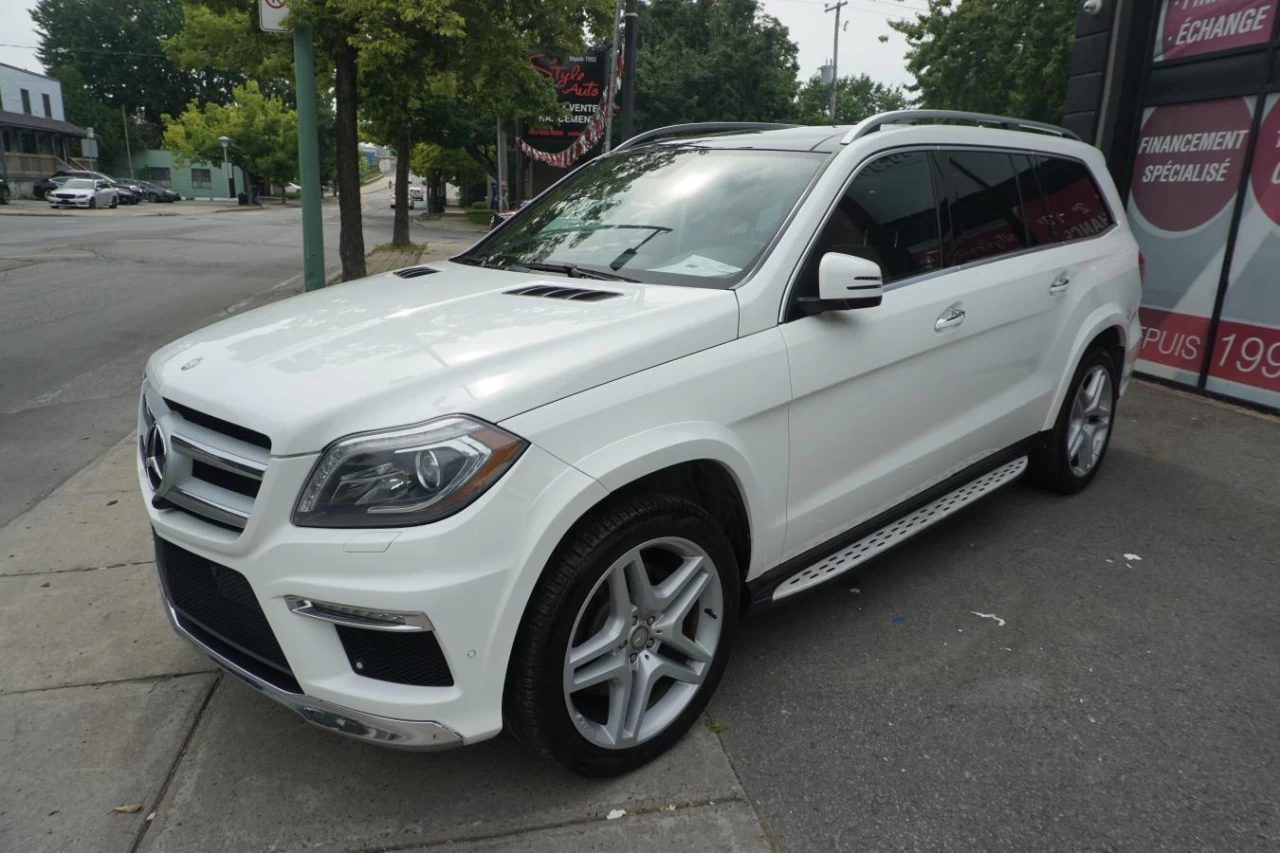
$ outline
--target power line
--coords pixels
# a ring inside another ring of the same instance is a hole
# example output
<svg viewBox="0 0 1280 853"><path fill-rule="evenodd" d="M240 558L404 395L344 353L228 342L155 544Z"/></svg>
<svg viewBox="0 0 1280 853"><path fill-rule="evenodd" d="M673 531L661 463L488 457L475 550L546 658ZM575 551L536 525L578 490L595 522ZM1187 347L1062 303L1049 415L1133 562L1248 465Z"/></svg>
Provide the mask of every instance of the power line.
<svg viewBox="0 0 1280 853"><path fill-rule="evenodd" d="M162 53L145 53L130 51L123 51L104 49L58 47L49 52L54 53L62 52L71 53L95 53L107 55L133 56L155 58L168 58ZM14 43L6 43L0 42L0 47L17 48L36 50L42 49L37 45L33 45Z"/></svg>

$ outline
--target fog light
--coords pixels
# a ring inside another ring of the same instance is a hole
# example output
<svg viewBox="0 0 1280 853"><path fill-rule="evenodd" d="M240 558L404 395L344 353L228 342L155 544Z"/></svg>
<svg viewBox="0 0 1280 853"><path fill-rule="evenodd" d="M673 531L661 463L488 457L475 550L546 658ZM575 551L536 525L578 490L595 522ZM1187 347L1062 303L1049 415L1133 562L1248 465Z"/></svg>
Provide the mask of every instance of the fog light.
<svg viewBox="0 0 1280 853"><path fill-rule="evenodd" d="M433 627L426 614L419 612L398 611L359 607L321 601L295 596L285 596L286 605L295 614L336 624L373 630L400 632L432 631Z"/></svg>

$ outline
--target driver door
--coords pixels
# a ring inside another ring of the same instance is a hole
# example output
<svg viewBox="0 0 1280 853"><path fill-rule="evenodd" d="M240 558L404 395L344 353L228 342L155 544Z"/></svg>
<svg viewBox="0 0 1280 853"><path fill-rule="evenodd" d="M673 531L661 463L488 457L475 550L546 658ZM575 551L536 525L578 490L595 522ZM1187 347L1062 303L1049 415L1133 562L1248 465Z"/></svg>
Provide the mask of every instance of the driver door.
<svg viewBox="0 0 1280 853"><path fill-rule="evenodd" d="M944 266L942 247L949 238L949 211L934 162L925 150L886 154L863 165L840 198L801 266L782 331L789 355L793 394L789 418L788 522L783 559L788 559L831 539L965 467L955 436L967 432L961 422L975 390L965 351L974 343L966 338L962 324L947 321L963 308L966 293ZM885 292L881 306L803 316L796 297L816 295L818 262L830 250L865 257L881 265Z"/></svg>

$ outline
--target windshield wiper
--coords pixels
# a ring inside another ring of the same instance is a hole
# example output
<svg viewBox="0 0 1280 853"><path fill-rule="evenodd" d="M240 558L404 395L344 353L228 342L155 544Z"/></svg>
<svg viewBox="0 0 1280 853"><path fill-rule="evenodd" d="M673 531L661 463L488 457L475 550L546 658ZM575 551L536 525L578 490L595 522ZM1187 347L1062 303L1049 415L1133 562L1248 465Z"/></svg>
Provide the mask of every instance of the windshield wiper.
<svg viewBox="0 0 1280 853"><path fill-rule="evenodd" d="M636 283L637 280L614 273L580 267L580 266L570 263L524 262L512 262L507 269L536 271L558 273L570 278L575 278L616 281Z"/></svg>

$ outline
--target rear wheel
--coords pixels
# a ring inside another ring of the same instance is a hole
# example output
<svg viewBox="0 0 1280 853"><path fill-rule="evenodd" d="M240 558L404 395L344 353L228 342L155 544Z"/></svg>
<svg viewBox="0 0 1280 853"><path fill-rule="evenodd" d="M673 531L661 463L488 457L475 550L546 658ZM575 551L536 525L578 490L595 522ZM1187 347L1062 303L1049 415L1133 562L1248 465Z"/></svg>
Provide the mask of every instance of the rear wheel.
<svg viewBox="0 0 1280 853"><path fill-rule="evenodd" d="M1078 366L1049 439L1033 459L1032 476L1041 485L1064 494L1075 494L1090 484L1100 468L1109 445L1118 396L1118 372L1114 360L1105 348L1099 346L1089 351Z"/></svg>
<svg viewBox="0 0 1280 853"><path fill-rule="evenodd" d="M723 672L737 628L741 581L731 545L717 524L699 506L680 498L659 495L638 497L595 515L562 547L544 573L530 599L512 655L504 701L507 724L520 740L579 774L607 777L631 771L661 754L677 742L703 711Z"/></svg>
<svg viewBox="0 0 1280 853"><path fill-rule="evenodd" d="M10 200L10 190L6 187L0 187L0 204L8 204Z"/></svg>

